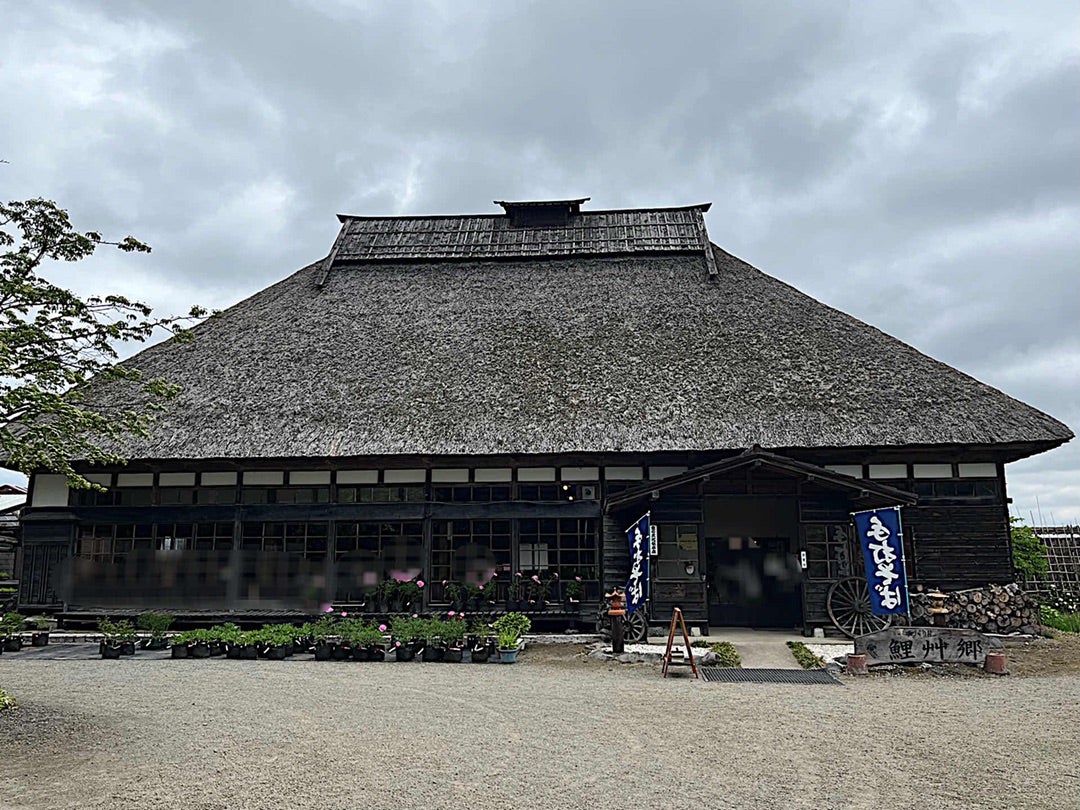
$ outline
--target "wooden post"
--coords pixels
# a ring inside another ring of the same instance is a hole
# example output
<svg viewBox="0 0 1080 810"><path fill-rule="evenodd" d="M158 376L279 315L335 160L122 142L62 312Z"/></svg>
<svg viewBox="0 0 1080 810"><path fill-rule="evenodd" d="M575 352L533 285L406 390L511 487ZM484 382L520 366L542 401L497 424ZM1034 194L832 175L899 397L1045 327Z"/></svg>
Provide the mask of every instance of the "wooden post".
<svg viewBox="0 0 1080 810"><path fill-rule="evenodd" d="M625 651L624 644L624 619L626 612L623 607L622 594L618 587L614 587L612 592L604 595L610 600L610 606L608 614L611 618L612 638L612 654L621 654Z"/></svg>

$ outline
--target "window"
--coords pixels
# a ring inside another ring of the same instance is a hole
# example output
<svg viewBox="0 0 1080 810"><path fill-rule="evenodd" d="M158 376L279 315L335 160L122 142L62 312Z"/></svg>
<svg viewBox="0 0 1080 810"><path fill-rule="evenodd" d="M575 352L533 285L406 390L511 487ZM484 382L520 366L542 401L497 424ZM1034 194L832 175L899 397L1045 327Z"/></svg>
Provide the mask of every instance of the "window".
<svg viewBox="0 0 1080 810"><path fill-rule="evenodd" d="M255 522L243 524L241 542L241 549L269 552L283 552L310 560L321 560L326 558L328 543L328 523Z"/></svg>
<svg viewBox="0 0 1080 810"><path fill-rule="evenodd" d="M859 561L859 551L849 524L835 523L833 524L807 524L803 526L805 545L807 556L807 568L806 575L808 579L835 580L856 574Z"/></svg>
<svg viewBox="0 0 1080 810"><path fill-rule="evenodd" d="M339 486L337 492L337 501L343 503L380 503L423 502L426 498L425 487L421 485L409 485L405 486Z"/></svg>
<svg viewBox="0 0 1080 810"><path fill-rule="evenodd" d="M449 503L508 501L512 498L512 489L510 484L478 484L474 485L437 485L432 488L432 498L433 502Z"/></svg>
<svg viewBox="0 0 1080 810"><path fill-rule="evenodd" d="M448 602L442 586L442 580L478 585L488 582L495 572L504 578L511 570L511 522L507 520L443 520L432 522L431 585L430 599L435 602Z"/></svg>
<svg viewBox="0 0 1080 810"><path fill-rule="evenodd" d="M658 551L656 563L656 578L661 579L700 579L699 560L699 537L697 524L656 524Z"/></svg>
<svg viewBox="0 0 1080 810"><path fill-rule="evenodd" d="M584 580L592 580L597 577L598 563L598 541L596 533L596 520L589 518L543 518L539 519L524 519L519 522L519 569L526 577L536 574L546 577L556 572L562 580L579 576Z"/></svg>
<svg viewBox="0 0 1080 810"><path fill-rule="evenodd" d="M337 563L337 578L338 598L348 601L357 601L372 590L378 582L388 577L401 580L409 580L423 572L423 524L418 521L403 522L346 522L337 524L335 532L335 559Z"/></svg>
<svg viewBox="0 0 1080 810"><path fill-rule="evenodd" d="M282 487L278 488L260 487L244 487L241 491L241 502L245 504L304 504L329 503L329 487Z"/></svg>
<svg viewBox="0 0 1080 810"><path fill-rule="evenodd" d="M76 556L83 558L104 561L114 561L127 556L133 552L148 552L155 549L154 526L149 524L88 524L80 527L76 547Z"/></svg>
<svg viewBox="0 0 1080 810"><path fill-rule="evenodd" d="M994 497L998 495L998 479L935 479L933 480L917 480L914 484L914 492L921 497L946 497L955 498Z"/></svg>

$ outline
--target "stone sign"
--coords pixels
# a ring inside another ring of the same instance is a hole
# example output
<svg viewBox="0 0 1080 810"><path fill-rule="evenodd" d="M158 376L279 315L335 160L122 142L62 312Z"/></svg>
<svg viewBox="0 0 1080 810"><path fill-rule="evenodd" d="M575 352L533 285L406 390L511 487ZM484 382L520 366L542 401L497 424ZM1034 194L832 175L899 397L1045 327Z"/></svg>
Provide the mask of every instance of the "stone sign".
<svg viewBox="0 0 1080 810"><path fill-rule="evenodd" d="M973 630L930 627L893 627L862 636L855 639L855 653L866 655L868 665L923 663L957 663L982 664L988 652L1000 649L1003 645L1000 639L992 638Z"/></svg>

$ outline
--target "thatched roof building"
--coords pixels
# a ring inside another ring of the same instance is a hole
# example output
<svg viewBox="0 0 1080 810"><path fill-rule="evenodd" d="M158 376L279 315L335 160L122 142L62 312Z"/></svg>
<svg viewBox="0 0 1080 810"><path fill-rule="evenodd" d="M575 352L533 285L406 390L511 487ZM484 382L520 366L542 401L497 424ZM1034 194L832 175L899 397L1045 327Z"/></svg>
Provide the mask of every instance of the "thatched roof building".
<svg viewBox="0 0 1080 810"><path fill-rule="evenodd" d="M695 625L844 626L829 601L839 584L859 581L850 514L868 508L903 506L911 582L946 588L1012 580L1004 463L1058 446L1073 436L1064 424L769 276L710 243L703 216L708 206L589 212L579 200L501 203L502 214L434 217L344 217L330 254L201 324L192 343L163 342L135 356L133 365L183 387L149 435L116 448L131 461L125 467L85 470L104 490L70 494L62 476L36 475L25 519L22 604L38 609L82 609L84 618L153 600L175 610L210 604L216 609L311 608L322 600L381 615L392 606L378 600L387 582L422 577L433 583L415 609L444 610L463 590L451 586L487 584L486 596L529 611L567 596L566 617L627 579L628 551L622 527L648 509L657 531L646 616L662 623L676 604ZM131 406L131 387L100 381L87 387L87 401L99 409ZM529 581L529 598L508 586L518 572ZM560 587L580 582L576 600Z"/></svg>

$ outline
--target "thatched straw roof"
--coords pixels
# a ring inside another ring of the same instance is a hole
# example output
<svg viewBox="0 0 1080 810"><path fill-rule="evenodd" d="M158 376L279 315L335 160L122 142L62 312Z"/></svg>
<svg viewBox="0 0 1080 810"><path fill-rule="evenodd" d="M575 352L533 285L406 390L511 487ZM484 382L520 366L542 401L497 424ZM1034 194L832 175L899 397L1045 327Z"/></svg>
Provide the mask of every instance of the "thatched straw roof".
<svg viewBox="0 0 1080 810"><path fill-rule="evenodd" d="M687 238L686 244L661 255L649 250L616 256L552 255L476 260L432 261L433 249L403 246L427 254L427 262L403 260L404 252L374 242L365 250L352 245L333 262L312 264L204 323L191 344L162 343L139 354L135 365L182 385L184 391L147 440L135 440L122 449L130 458L155 459L325 457L385 454L532 454L605 451L719 450L759 445L769 448L1024 444L1019 456L1058 445L1073 435L1064 424L770 277L716 247L707 259ZM446 218L395 220L421 234L446 228ZM99 386L92 398L103 406L118 406L126 395L118 387Z"/></svg>

